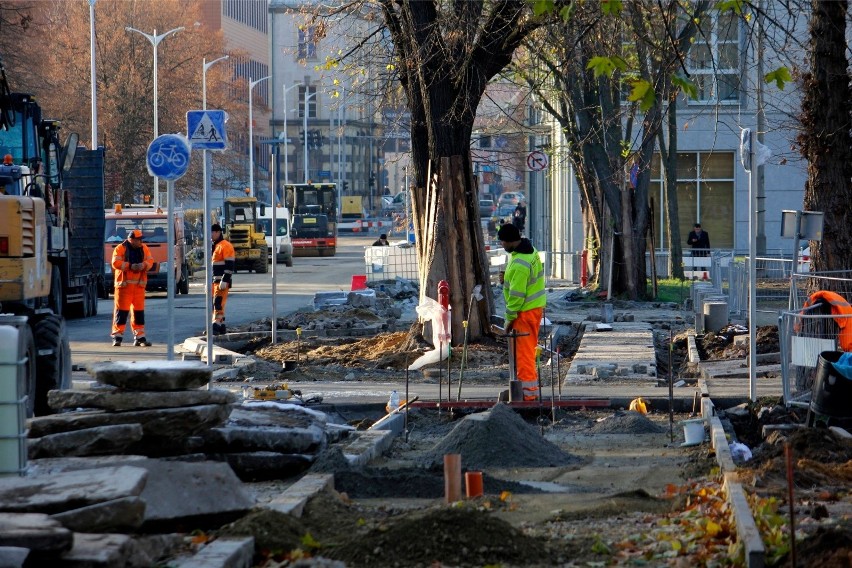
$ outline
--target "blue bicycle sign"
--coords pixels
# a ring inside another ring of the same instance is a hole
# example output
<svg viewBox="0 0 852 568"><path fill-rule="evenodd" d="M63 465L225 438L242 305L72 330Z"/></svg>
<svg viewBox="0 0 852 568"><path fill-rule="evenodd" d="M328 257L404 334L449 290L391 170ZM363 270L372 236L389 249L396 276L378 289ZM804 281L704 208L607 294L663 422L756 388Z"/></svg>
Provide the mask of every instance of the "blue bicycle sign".
<svg viewBox="0 0 852 568"><path fill-rule="evenodd" d="M180 134L166 134L158 137L149 145L147 152L147 164L150 175L170 181L177 180L185 174L189 165L190 151L190 146L186 137Z"/></svg>

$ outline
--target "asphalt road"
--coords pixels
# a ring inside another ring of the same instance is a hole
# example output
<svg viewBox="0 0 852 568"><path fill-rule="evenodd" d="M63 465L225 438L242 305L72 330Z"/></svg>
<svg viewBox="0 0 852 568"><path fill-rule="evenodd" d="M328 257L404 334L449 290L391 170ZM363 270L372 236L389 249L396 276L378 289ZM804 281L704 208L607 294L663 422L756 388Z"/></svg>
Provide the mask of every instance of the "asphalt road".
<svg viewBox="0 0 852 568"><path fill-rule="evenodd" d="M93 362L106 361L165 360L167 353L168 326L173 324L175 344L180 345L185 338L199 335L205 328L204 271L199 271L190 283L190 294L175 296L173 314L168 314L168 299L166 293L156 292L147 294L145 309L147 338L154 344L148 348L133 347L130 325L126 328L124 346L112 347L110 335L113 312L113 299L99 300L97 317L67 321L73 365L80 366ZM376 235L356 237L347 236L339 239L336 257L297 257L290 269L279 263L276 269L277 291L277 312L279 317L310 304L317 291L350 290L352 274L364 274L364 247L369 245L376 239ZM227 325L235 326L272 316L272 273L262 274L239 272L234 277L226 311Z"/></svg>

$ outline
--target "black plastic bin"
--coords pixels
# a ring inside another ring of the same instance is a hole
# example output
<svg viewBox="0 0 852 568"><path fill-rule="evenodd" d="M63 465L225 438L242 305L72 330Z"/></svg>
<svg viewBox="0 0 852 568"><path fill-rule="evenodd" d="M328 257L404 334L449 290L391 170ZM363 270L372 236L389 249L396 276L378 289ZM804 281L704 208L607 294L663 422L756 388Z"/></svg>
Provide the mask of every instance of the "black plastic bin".
<svg viewBox="0 0 852 568"><path fill-rule="evenodd" d="M834 367L833 363L837 362L844 352L836 351L824 351L819 354L813 387L810 408L811 412L829 417L842 418L852 418L852 380L844 376Z"/></svg>

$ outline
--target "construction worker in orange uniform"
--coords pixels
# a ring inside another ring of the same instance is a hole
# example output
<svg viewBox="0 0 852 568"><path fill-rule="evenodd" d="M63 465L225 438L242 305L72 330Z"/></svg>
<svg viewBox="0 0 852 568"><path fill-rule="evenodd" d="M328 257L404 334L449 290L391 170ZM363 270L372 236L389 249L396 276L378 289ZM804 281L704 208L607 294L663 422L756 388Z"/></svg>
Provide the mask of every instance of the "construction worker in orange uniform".
<svg viewBox="0 0 852 568"><path fill-rule="evenodd" d="M527 238L521 238L519 228L508 222L500 228L497 235L503 247L510 255L503 278L503 293L506 306L504 320L505 333L509 334L513 331L519 334L515 339L516 378L522 382L524 401L537 400L538 392L538 382L536 360L536 354L540 325L546 301L544 271L538 252Z"/></svg>
<svg viewBox="0 0 852 568"><path fill-rule="evenodd" d="M212 224L211 229L212 244L213 298L213 319L212 330L214 335L221 335L226 333L225 316L225 308L232 281L232 275L235 271L236 264L234 248L230 242L224 239L222 228L219 224Z"/></svg>
<svg viewBox="0 0 852 568"><path fill-rule="evenodd" d="M142 231L137 229L130 232L129 236L113 250L111 265L114 271L115 309L112 330L113 346L121 346L129 314L132 308L132 320L131 325L135 339L134 346L151 346L145 335L145 320L144 305L147 280L147 272L154 266L154 260L148 247L144 244Z"/></svg>

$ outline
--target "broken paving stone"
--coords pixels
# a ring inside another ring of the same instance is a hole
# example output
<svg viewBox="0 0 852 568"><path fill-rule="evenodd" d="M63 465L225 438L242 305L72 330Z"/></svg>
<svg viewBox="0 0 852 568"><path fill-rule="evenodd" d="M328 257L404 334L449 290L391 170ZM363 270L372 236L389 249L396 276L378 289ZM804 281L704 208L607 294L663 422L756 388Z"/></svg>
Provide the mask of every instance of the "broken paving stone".
<svg viewBox="0 0 852 568"><path fill-rule="evenodd" d="M144 560L132 537L121 534L97 534L75 533L73 549L63 555L61 565L76 566L84 566L94 568L142 567L151 565L151 559L144 555Z"/></svg>
<svg viewBox="0 0 852 568"><path fill-rule="evenodd" d="M140 497L125 497L59 513L52 515L51 518L61 523L64 527L77 532L125 532L140 527L143 523L146 504Z"/></svg>
<svg viewBox="0 0 852 568"><path fill-rule="evenodd" d="M171 532L181 529L218 527L246 513L254 505L254 501L228 464L210 461L196 462L151 459L132 462L135 467L145 468L149 474L143 491L140 496L146 503L144 531L163 531Z"/></svg>
<svg viewBox="0 0 852 568"><path fill-rule="evenodd" d="M28 548L8 546L0 546L0 566L7 568L23 568L26 559L30 552Z"/></svg>
<svg viewBox="0 0 852 568"><path fill-rule="evenodd" d="M212 368L200 362L194 361L178 361L144 362L116 362L96 363L88 366L88 371L98 382L133 391L172 391L198 388L211 382L212 376Z"/></svg>
<svg viewBox="0 0 852 568"><path fill-rule="evenodd" d="M143 439L143 430L140 424L119 424L102 426L52 434L37 438L32 438L27 440L29 459L52 457L74 457L115 454L124 452L131 444Z"/></svg>
<svg viewBox="0 0 852 568"><path fill-rule="evenodd" d="M71 549L73 541L73 533L46 514L34 513L4 513L0 518L0 547L19 547L39 551L62 552ZM5 563L0 565L6 567Z"/></svg>
<svg viewBox="0 0 852 568"><path fill-rule="evenodd" d="M55 410L83 408L93 408L117 411L181 407L211 404L230 404L238 401L237 394L230 391L220 389L159 392L149 392L113 390L51 390L48 394L48 405Z"/></svg>
<svg viewBox="0 0 852 568"><path fill-rule="evenodd" d="M0 511L15 512L27 512L56 513L124 497L141 495L149 473L141 467L118 466L102 468L72 471L58 475L41 475L26 477L0 478Z"/></svg>
<svg viewBox="0 0 852 568"><path fill-rule="evenodd" d="M33 418L28 421L29 436L35 438L51 434L100 426L120 424L141 424L146 438L155 438L172 439L178 436L191 436L225 423L231 412L231 405L199 405L199 406L119 412L90 411L69 413Z"/></svg>

